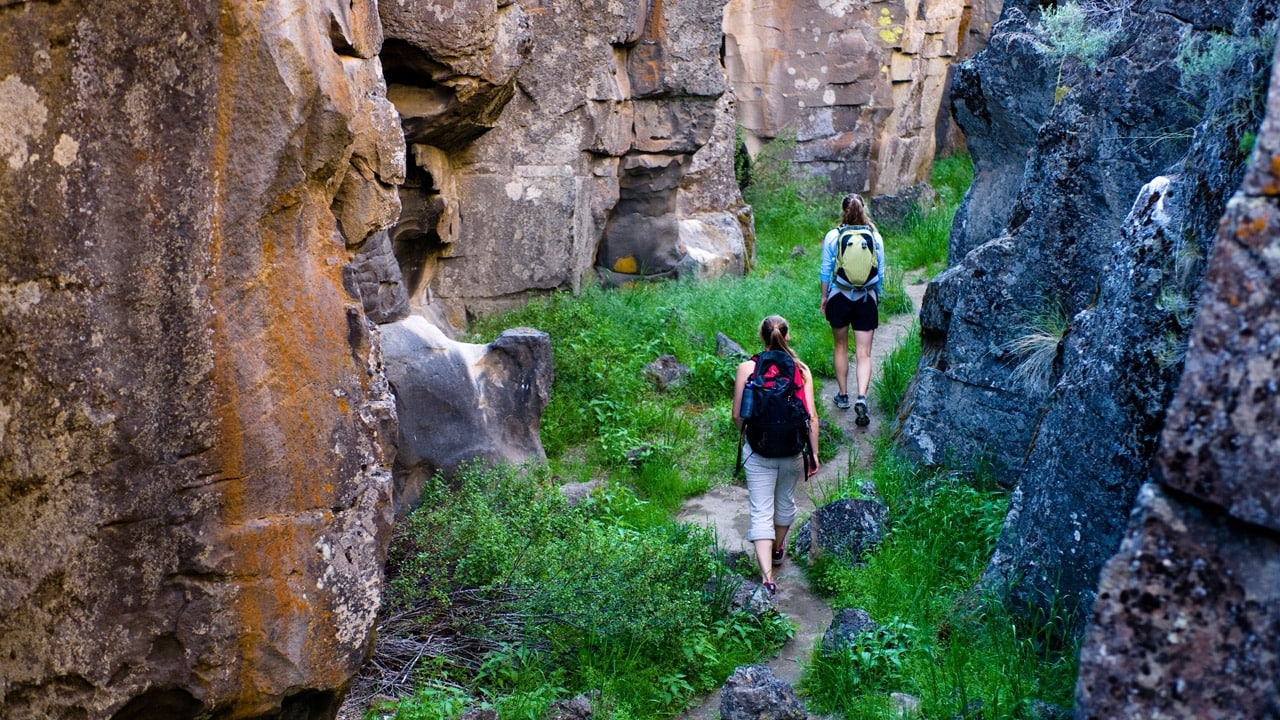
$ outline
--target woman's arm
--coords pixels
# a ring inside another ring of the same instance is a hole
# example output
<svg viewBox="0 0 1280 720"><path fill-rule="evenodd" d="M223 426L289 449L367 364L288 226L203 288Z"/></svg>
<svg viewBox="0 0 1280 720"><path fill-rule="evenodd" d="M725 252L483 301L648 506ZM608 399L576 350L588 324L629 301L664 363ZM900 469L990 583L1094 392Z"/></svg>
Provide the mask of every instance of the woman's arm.
<svg viewBox="0 0 1280 720"><path fill-rule="evenodd" d="M873 227L876 244L877 264L878 271L875 289L877 301L882 297L883 284L887 269L885 262L885 252L884 241L878 230Z"/></svg>
<svg viewBox="0 0 1280 720"><path fill-rule="evenodd" d="M816 410L815 391L811 372L807 366L801 365L805 384L803 390L804 401L809 414L809 434L810 450L812 454L812 465L807 467L807 476L811 476L817 473L819 465L818 459L819 421Z"/></svg>
<svg viewBox="0 0 1280 720"><path fill-rule="evenodd" d="M743 362L738 366L735 379L735 385L732 406L732 418L736 427L741 430L744 422L740 415L742 396L747 382L754 368L754 363L748 360Z"/></svg>
<svg viewBox="0 0 1280 720"><path fill-rule="evenodd" d="M822 244L820 266L820 312L825 312L825 307L830 290L830 285L836 262L836 251L835 240L838 234L837 230L833 229L826 234Z"/></svg>

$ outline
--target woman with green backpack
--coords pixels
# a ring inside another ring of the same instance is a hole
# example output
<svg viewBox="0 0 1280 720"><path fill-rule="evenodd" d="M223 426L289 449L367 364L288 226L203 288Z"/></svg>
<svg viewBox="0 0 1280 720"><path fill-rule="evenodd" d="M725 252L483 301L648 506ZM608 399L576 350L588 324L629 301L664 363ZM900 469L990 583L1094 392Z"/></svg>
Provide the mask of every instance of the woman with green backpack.
<svg viewBox="0 0 1280 720"><path fill-rule="evenodd" d="M872 345L875 331L878 327L878 303L884 272L884 251L882 238L867 213L863 199L857 193L850 193L843 198L841 224L827 233L823 242L820 269L821 299L820 308L832 328L834 347L833 362L838 391L834 399L835 407L849 409L848 382L849 360L848 355L849 329L853 329L855 342L857 395L854 405L857 426L864 427L870 423L866 398L870 382Z"/></svg>

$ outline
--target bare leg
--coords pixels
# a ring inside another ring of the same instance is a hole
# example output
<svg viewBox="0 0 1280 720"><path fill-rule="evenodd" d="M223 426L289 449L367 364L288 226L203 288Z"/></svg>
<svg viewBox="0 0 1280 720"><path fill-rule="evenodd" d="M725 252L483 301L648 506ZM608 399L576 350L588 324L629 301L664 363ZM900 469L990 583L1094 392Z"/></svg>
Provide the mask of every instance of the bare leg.
<svg viewBox="0 0 1280 720"><path fill-rule="evenodd" d="M848 351L849 327L845 326L844 328L832 328L834 345L833 363L836 382L837 382L840 394L847 394L849 364ZM861 341L857 346L861 348ZM861 369L859 359L859 371Z"/></svg>
<svg viewBox="0 0 1280 720"><path fill-rule="evenodd" d="M874 330L869 331L855 331L855 348L857 368L857 374L858 396L866 396L868 392L871 372L871 356ZM847 327L846 329L846 344L847 342ZM837 375L839 378L839 371L837 367Z"/></svg>
<svg viewBox="0 0 1280 720"><path fill-rule="evenodd" d="M774 540L765 538L767 539L754 540L754 548L761 574L763 583L773 583L772 550Z"/></svg>

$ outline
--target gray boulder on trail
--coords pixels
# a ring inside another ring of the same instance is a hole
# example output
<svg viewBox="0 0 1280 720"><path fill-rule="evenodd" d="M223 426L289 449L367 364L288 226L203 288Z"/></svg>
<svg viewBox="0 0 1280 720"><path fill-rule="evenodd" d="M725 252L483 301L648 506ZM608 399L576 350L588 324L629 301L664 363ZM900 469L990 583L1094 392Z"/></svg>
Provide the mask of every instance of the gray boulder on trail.
<svg viewBox="0 0 1280 720"><path fill-rule="evenodd" d="M790 685L776 678L769 668L761 665L739 666L725 684L721 693L720 715L722 720L805 720L809 714Z"/></svg>

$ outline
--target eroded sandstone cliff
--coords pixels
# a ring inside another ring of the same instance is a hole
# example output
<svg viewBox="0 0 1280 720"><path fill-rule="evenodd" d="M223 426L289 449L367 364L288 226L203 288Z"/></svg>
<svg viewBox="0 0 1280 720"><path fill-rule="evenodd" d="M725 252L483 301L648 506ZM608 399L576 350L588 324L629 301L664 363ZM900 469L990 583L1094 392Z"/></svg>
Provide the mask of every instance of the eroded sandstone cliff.
<svg viewBox="0 0 1280 720"><path fill-rule="evenodd" d="M927 181L941 131L944 147L950 134L950 109L944 103L951 64L979 51L1001 6L998 2L951 0L865 2L826 0L817 3L729 0L724 8L725 64L739 100L738 123L743 127L750 152L756 152L764 141L794 135L794 158L806 172L824 178L834 192L858 191L874 195L894 195Z"/></svg>
<svg viewBox="0 0 1280 720"><path fill-rule="evenodd" d="M398 119L386 97L378 59L381 31L373 2L3 2L0 21L7 48L0 54L0 480L0 716L11 718L323 717L331 713L365 652L381 589L381 567L389 528L394 410L381 369L376 332L342 282L343 268L367 234L395 220L405 155Z"/></svg>
<svg viewBox="0 0 1280 720"><path fill-rule="evenodd" d="M575 290L590 282L742 273L752 253L753 229L733 178L732 107L719 58L719 0L668 0L650 3L467 0L451 3L449 12L435 12L431 5L384 3L381 8L387 39L383 53L391 97L403 116L410 161L402 196L406 212L391 234L414 312L433 317L443 326L465 326L468 316L524 302L530 291Z"/></svg>

